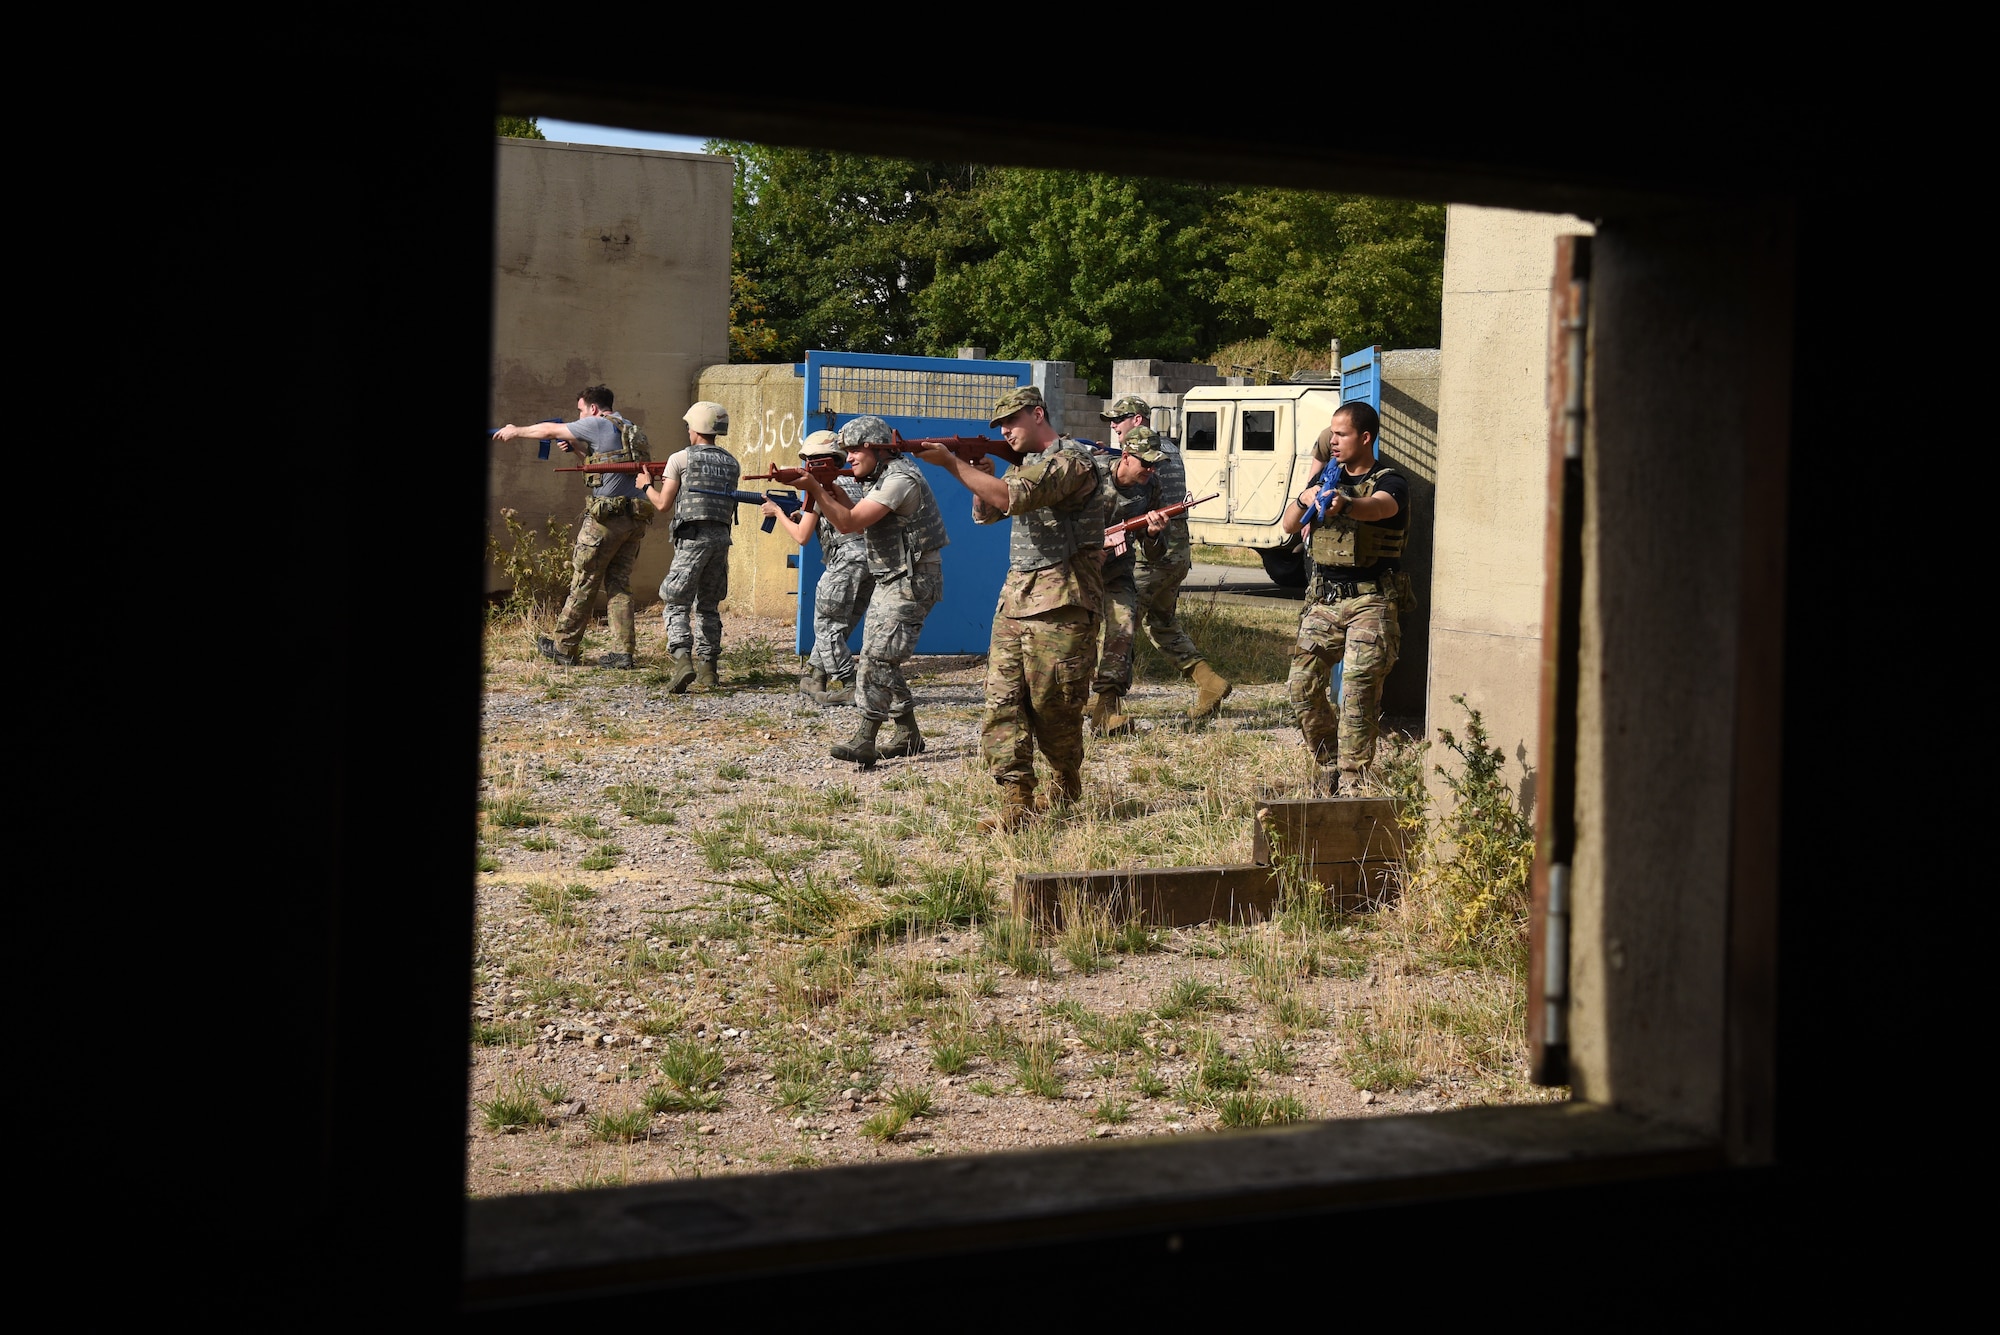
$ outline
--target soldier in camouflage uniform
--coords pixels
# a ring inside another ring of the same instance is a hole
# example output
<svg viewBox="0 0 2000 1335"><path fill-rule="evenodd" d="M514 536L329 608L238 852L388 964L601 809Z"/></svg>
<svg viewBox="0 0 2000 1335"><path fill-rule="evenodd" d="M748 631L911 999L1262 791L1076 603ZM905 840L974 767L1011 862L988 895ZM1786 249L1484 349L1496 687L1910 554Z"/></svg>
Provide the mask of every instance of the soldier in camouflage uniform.
<svg viewBox="0 0 2000 1335"><path fill-rule="evenodd" d="M813 647L807 673L799 679L799 692L825 705L846 705L854 700L856 665L847 641L868 608L875 584L866 557L866 540L859 534L844 534L811 503L789 516L775 503L766 499L761 512L784 526L801 547L816 536L824 565L815 590ZM816 431L800 443L800 464L831 457L845 463L846 454L835 431ZM851 476L836 476L834 483L851 506L862 497L861 483Z"/></svg>
<svg viewBox="0 0 2000 1335"><path fill-rule="evenodd" d="M660 590L672 672L666 689L681 694L695 681L708 688L719 684L717 665L721 650L722 625L718 607L728 594L728 556L737 510L734 493L742 476L739 463L714 441L729 430L728 411L722 404L704 401L694 404L684 416L690 444L665 462L656 485L650 472L638 475L646 496L659 511L673 513L674 557Z"/></svg>
<svg viewBox="0 0 2000 1335"><path fill-rule="evenodd" d="M550 636L538 636L537 647L542 656L571 667L580 661L580 646L598 591L606 591L609 627L617 648L599 660L604 668L633 668L636 640L628 582L654 511L629 474L585 474L591 493L577 527L571 589ZM524 427L508 424L495 433L495 440L529 439L554 440L565 453L584 445L591 463L633 462L644 456L626 443L628 433L641 443L645 436L613 410L614 394L607 386L585 387L577 402L579 419L572 423L543 423Z"/></svg>
<svg viewBox="0 0 2000 1335"><path fill-rule="evenodd" d="M1354 403L1337 409L1314 454L1325 466L1319 481L1288 502L1280 525L1288 535L1309 529L1306 548L1313 567L1288 683L1289 696L1305 742L1318 766L1316 792L1350 795L1361 791L1374 756L1383 685L1397 658L1400 641L1398 606L1409 594L1399 565L1408 525L1407 480L1374 457L1380 419L1366 403ZM1333 665L1342 664L1342 703L1337 721L1327 698Z"/></svg>
<svg viewBox="0 0 2000 1335"><path fill-rule="evenodd" d="M1233 683L1215 673L1177 619L1178 591L1191 570L1191 544L1186 515L1174 516L1163 541L1140 546L1136 555L1134 579L1138 607L1150 640L1199 690L1186 715L1197 720L1213 716L1233 689ZM1176 504L1187 498L1186 472L1176 443L1162 436L1158 442L1165 457L1155 470L1156 505ZM1130 395L1115 400L1101 415L1122 442L1135 430L1149 430L1150 406L1140 396ZM1106 713L1109 726L1117 727L1115 699Z"/></svg>
<svg viewBox="0 0 2000 1335"><path fill-rule="evenodd" d="M1015 831L1034 817L1034 748L1039 745L1052 770L1052 798L1059 804L1080 798L1084 708L1098 650L1099 620L1104 607L1103 536L1115 494L1109 464L1052 428L1040 391L1025 385L1000 397L991 420L1025 461L1000 479L988 457L970 464L940 446L925 447L921 458L950 472L973 493L976 524L1013 518L1008 572L993 622L982 734L983 755L1001 791L1001 813L984 828Z"/></svg>
<svg viewBox="0 0 2000 1335"><path fill-rule="evenodd" d="M1168 521L1155 513L1161 505L1156 470L1165 457L1153 432L1142 427L1125 435L1112 474L1116 500L1108 523L1119 523L1141 515L1149 515L1147 535L1129 543L1122 554L1107 549L1103 559L1104 586L1103 639L1089 711L1090 721L1101 736L1122 730L1127 721L1116 707L1131 686L1133 645L1140 610L1135 578L1136 562L1141 549L1159 549Z"/></svg>
<svg viewBox="0 0 2000 1335"><path fill-rule="evenodd" d="M925 620L943 593L941 550L948 542L943 518L930 487L913 462L888 452L893 433L881 417L860 415L843 425L839 437L860 488L860 499L851 503L841 489L826 487L809 475L801 482L823 514L842 532L864 534L868 572L874 581L859 665L858 694L862 717L854 737L831 748L832 757L868 767L879 759L915 755L927 749L914 712L913 695L899 668L913 654ZM877 746L880 725L893 721L895 728L887 742Z"/></svg>

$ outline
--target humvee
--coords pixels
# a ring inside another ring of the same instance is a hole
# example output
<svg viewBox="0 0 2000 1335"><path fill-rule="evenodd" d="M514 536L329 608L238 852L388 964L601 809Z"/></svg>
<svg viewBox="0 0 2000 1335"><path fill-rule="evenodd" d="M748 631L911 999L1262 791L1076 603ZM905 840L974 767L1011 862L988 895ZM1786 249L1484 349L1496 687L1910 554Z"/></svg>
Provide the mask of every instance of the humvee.
<svg viewBox="0 0 2000 1335"><path fill-rule="evenodd" d="M1191 495L1220 492L1220 498L1188 512L1189 531L1194 542L1256 549L1272 582L1288 587L1303 587L1308 579L1298 536L1286 536L1278 525L1288 500L1309 485L1324 467L1313 459L1314 444L1341 403L1341 389L1334 383L1279 383L1267 385L1196 386L1186 392L1180 407L1179 442Z"/></svg>

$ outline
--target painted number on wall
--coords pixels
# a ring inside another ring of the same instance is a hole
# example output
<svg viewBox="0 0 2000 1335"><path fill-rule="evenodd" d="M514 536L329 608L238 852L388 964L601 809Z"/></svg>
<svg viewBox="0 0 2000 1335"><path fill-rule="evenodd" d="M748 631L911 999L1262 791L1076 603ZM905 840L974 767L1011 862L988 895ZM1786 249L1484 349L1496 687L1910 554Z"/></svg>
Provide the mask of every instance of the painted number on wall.
<svg viewBox="0 0 2000 1335"><path fill-rule="evenodd" d="M774 422L776 409L767 409L760 422L759 439L754 447L767 453L795 447L798 440L798 426L794 413L788 412Z"/></svg>

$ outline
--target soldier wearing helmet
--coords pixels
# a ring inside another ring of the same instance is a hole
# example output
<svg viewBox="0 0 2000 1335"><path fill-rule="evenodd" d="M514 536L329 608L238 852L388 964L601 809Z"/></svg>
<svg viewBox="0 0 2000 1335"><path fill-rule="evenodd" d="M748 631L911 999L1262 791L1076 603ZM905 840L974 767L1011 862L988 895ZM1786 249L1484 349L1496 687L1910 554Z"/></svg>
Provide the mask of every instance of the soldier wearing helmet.
<svg viewBox="0 0 2000 1335"><path fill-rule="evenodd" d="M1191 720L1213 716L1234 685L1214 671L1178 620L1178 592L1191 570L1191 541L1185 515L1169 520L1164 534L1135 546L1129 595L1125 583L1107 581L1115 611L1107 611L1106 650L1101 660L1091 714L1100 732L1116 731L1124 722L1117 705L1130 686L1130 644L1142 619L1150 640L1197 688L1197 696L1187 712ZM1161 455L1149 483L1150 497L1144 501L1151 508L1178 503L1187 497L1186 473L1176 444L1164 437L1155 437ZM1150 430L1151 406L1136 394L1115 399L1100 415L1127 446L1135 433ZM1128 647L1121 660L1113 654L1113 636L1121 636Z"/></svg>
<svg viewBox="0 0 2000 1335"><path fill-rule="evenodd" d="M659 588L670 657L669 693L684 693L690 684L717 685L722 628L719 605L727 596L730 530L736 518L735 490L742 474L737 460L715 440L729 431L728 409L717 402L696 402L683 417L688 429L688 448L671 456L661 468L657 484L649 471L638 475L647 499L660 511L672 513L673 561Z"/></svg>
<svg viewBox="0 0 2000 1335"><path fill-rule="evenodd" d="M914 712L914 699L899 668L913 654L926 617L943 595L941 550L949 543L938 502L920 471L908 460L889 452L892 430L881 417L863 415L842 426L839 438L860 490L854 501L840 488L824 486L809 475L802 483L823 515L842 533L863 535L868 571L874 582L857 675L857 702L863 714L853 737L830 748L833 758L872 767L879 759L915 755L927 749ZM895 724L889 740L878 745L879 728L887 721Z"/></svg>
<svg viewBox="0 0 2000 1335"><path fill-rule="evenodd" d="M863 535L843 533L810 501L790 516L770 500L763 502L762 513L783 525L800 547L817 537L824 566L815 590L813 646L806 674L799 679L799 692L823 704L844 705L854 701L856 664L847 642L869 607L874 587ZM832 460L845 464L846 454L835 431L816 431L800 443L799 454L801 465ZM851 506L862 497L861 482L850 476L837 476L832 483Z"/></svg>

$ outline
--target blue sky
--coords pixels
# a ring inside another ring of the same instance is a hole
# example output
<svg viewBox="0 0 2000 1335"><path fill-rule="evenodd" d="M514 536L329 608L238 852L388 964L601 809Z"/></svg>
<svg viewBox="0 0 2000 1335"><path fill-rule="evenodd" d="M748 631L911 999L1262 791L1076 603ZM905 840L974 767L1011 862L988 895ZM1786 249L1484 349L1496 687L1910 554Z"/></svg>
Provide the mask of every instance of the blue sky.
<svg viewBox="0 0 2000 1335"><path fill-rule="evenodd" d="M542 118L537 123L547 140L568 143L631 147L646 149L694 153L702 153L704 138L653 133Z"/></svg>

